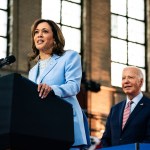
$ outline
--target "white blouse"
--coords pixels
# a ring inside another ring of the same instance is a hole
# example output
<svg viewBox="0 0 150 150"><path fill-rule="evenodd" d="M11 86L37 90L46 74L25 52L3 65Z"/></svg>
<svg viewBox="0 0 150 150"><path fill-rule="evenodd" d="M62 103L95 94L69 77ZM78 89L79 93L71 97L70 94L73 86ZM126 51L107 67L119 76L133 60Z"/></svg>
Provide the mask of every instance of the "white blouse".
<svg viewBox="0 0 150 150"><path fill-rule="evenodd" d="M38 71L36 83L39 84L40 82L39 81L40 77L47 66L47 65L51 58L51 55L48 59L40 60L39 61Z"/></svg>

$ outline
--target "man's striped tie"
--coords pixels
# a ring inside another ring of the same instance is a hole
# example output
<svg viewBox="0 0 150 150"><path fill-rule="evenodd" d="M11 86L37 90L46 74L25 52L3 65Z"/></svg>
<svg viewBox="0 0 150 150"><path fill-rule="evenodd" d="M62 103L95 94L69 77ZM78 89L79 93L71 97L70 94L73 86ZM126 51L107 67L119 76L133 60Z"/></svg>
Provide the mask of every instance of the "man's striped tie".
<svg viewBox="0 0 150 150"><path fill-rule="evenodd" d="M134 102L130 101L127 103L126 109L125 107L123 116L122 125L122 130L124 128L125 124L127 121L127 120L129 117L131 109L131 104Z"/></svg>

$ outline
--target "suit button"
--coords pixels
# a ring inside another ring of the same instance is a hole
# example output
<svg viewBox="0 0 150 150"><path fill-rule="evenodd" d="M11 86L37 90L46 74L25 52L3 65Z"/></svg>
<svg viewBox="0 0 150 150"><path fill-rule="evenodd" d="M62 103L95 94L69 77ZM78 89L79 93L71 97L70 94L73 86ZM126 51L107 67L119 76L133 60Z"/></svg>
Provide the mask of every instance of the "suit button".
<svg viewBox="0 0 150 150"><path fill-rule="evenodd" d="M120 142L122 139L123 138L120 138Z"/></svg>

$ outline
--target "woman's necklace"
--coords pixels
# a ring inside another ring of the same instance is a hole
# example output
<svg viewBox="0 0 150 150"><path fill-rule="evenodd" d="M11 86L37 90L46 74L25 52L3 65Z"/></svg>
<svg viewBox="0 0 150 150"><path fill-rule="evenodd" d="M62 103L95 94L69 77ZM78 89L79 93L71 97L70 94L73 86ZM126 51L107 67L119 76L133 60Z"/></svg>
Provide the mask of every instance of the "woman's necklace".
<svg viewBox="0 0 150 150"><path fill-rule="evenodd" d="M50 61L51 57L51 55L48 59L40 60L39 61L38 70L37 79L37 83L39 83L39 81L40 77L47 66L49 61Z"/></svg>
<svg viewBox="0 0 150 150"><path fill-rule="evenodd" d="M44 70L46 67L51 58L51 55L48 59L40 60L39 63L39 68L40 70Z"/></svg>

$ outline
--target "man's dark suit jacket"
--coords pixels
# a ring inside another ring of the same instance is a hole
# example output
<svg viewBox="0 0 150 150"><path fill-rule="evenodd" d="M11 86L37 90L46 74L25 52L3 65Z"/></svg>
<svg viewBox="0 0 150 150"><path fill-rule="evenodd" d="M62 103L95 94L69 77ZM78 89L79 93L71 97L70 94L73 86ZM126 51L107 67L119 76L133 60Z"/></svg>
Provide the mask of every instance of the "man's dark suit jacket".
<svg viewBox="0 0 150 150"><path fill-rule="evenodd" d="M106 123L106 128L101 140L101 143L103 147L106 147L118 145L136 143L150 143L150 99L149 99L146 97L144 95L137 105L130 115L123 130L122 129L122 118L124 109L126 102L126 100L123 101L117 104L112 107Z"/></svg>

